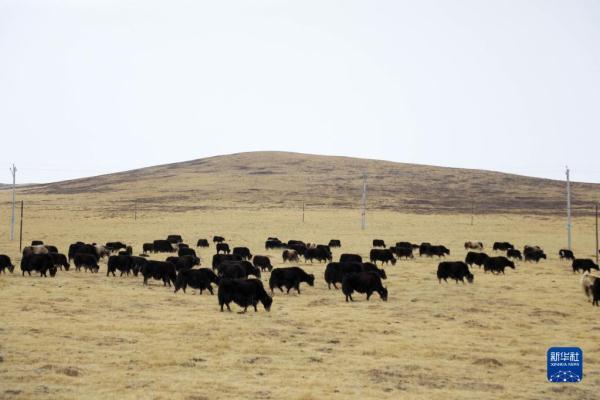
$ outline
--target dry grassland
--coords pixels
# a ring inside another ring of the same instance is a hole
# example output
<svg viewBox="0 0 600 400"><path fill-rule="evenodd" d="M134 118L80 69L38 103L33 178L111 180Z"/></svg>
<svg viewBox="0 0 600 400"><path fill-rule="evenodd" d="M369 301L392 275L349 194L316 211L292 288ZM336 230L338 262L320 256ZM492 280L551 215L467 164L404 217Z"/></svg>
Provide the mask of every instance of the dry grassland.
<svg viewBox="0 0 600 400"><path fill-rule="evenodd" d="M403 214L381 211L369 213L367 231L360 231L357 211L333 209L310 210L303 225L299 212L279 209L248 211L231 210L176 213L147 213L135 222L128 216L88 216L83 212L34 213L26 218L25 240L41 239L66 251L68 244L76 240L104 242L111 240L125 240L139 250L143 242L179 232L190 245L200 238L222 233L232 245L248 245L255 254L271 254L274 266L281 266L280 252L263 250L266 236L321 242L338 237L344 246L333 253L354 252L367 256L372 238L444 243L453 251L449 259L464 259L464 240L483 240L488 248L494 240L509 240L518 245L539 244L550 257L538 265L521 263L503 276L492 276L474 268L475 281L473 285L438 284L435 274L437 260L421 258L386 267L390 297L387 303L375 296L368 302L359 294L355 303L345 303L340 291L328 290L323 280L324 264L299 264L317 277L314 287L303 286L301 295L276 293L271 312L232 313L220 313L216 296L176 293L156 281L146 288L138 277L106 277L105 262L98 276L75 271L59 272L56 278L22 277L18 268L14 274L0 276L0 399L148 398L165 399L364 399L597 399L600 385L600 324L597 311L583 296L578 279L565 262L558 261L557 252L564 244L564 220L559 218L492 215L477 217L472 227L469 216ZM545 375L546 349L554 345L575 345L583 348L585 378L580 384L560 385L547 383ZM575 219L575 253L581 257L594 255L592 218ZM18 249L2 235L0 251L18 260ZM200 252L205 264L210 264L213 246Z"/></svg>

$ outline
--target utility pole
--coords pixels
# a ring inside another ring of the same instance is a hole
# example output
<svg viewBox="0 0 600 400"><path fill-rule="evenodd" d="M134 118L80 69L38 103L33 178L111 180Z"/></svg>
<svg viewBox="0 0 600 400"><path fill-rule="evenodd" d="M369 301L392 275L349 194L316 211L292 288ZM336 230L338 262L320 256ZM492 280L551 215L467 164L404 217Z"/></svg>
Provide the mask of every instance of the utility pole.
<svg viewBox="0 0 600 400"><path fill-rule="evenodd" d="M305 220L305 204L303 200L302 207L302 221L304 224Z"/></svg>
<svg viewBox="0 0 600 400"><path fill-rule="evenodd" d="M9 169L12 175L13 179L13 183L12 204L11 224L10 231L10 241L14 240L14 235L15 213L15 192L16 176L16 172L17 170L14 164L13 164L11 168Z"/></svg>
<svg viewBox="0 0 600 400"><path fill-rule="evenodd" d="M137 199L134 204L134 220L137 220Z"/></svg>
<svg viewBox="0 0 600 400"><path fill-rule="evenodd" d="M363 231L366 227L366 204L367 182L367 176L365 172L363 175L363 185L361 201L361 228Z"/></svg>
<svg viewBox="0 0 600 400"><path fill-rule="evenodd" d="M570 181L570 171L567 165L566 170L566 178L567 200L567 231L568 249L572 251L572 238L571 231L572 227L571 216L571 204Z"/></svg>
<svg viewBox="0 0 600 400"><path fill-rule="evenodd" d="M598 211L599 207L598 202L596 202L595 208L595 212L596 232L596 250L595 254L596 258L596 264L598 264L599 260L599 237L598 218Z"/></svg>

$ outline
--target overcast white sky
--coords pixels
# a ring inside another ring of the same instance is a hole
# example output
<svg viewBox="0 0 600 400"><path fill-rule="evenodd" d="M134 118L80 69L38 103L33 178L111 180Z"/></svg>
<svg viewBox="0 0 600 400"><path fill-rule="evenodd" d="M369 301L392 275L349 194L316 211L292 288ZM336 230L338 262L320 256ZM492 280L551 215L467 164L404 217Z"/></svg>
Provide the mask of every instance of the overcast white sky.
<svg viewBox="0 0 600 400"><path fill-rule="evenodd" d="M10 181L9 165L16 163L20 182L52 181L241 151L280 150L384 159L394 161L495 170L562 179L565 163L570 165L574 180L600 182L600 1L480 1L176 1L58 1L0 0L0 172L0 182Z"/></svg>

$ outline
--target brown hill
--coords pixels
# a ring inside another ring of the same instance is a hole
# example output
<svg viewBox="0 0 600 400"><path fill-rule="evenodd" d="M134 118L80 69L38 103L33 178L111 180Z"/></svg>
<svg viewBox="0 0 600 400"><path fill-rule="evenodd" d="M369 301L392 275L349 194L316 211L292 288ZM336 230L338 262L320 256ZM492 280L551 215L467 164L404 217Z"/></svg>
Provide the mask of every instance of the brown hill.
<svg viewBox="0 0 600 400"><path fill-rule="evenodd" d="M560 214L565 212L565 185L563 181L535 178L497 172L408 164L385 161L332 156L322 156L283 152L251 152L219 156L81 179L31 186L20 189L20 195L36 204L41 202L113 209L130 209L136 200L140 209L155 210L177 210L223 208L301 208L304 201L308 207L331 208L359 208L363 173L367 175L368 194L367 199L368 208L425 213L469 213L473 209L478 213ZM576 214L586 214L592 211L592 203L600 197L600 184L572 183L573 203Z"/></svg>

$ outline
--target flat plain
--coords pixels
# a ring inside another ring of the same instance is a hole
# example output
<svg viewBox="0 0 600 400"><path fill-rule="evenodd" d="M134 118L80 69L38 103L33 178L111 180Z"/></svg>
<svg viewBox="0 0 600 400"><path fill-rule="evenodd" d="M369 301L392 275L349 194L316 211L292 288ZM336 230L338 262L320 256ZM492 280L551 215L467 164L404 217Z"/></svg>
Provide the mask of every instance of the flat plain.
<svg viewBox="0 0 600 400"><path fill-rule="evenodd" d="M137 191L140 199L161 195L164 209L140 209L136 220L129 209L114 208L115 192L68 194L19 191L19 197L38 205L25 210L24 239L41 239L64 251L76 239L89 242L126 241L139 253L142 243L176 232L188 243L220 233L232 245L247 245L254 254L270 255L275 267L283 266L280 251L264 251L264 241L268 236L325 243L334 237L342 241L342 248L333 250L335 260L344 251L368 256L372 239L381 238L389 245L402 240L445 244L452 250L448 260L465 259L465 240L482 240L489 254L494 240L508 240L520 247L526 244L542 245L549 257L538 264L518 262L516 268L496 277L474 267L474 284L438 283L436 276L437 259L424 257L385 266L389 301L355 295L355 303L346 303L340 290L328 290L323 278L324 264L297 263L316 277L314 287L302 286L302 294L275 292L271 313L260 307L257 313L220 312L216 295L177 292L155 281L145 288L140 277L107 277L104 261L99 274L60 270L55 278L22 277L18 265L14 273L0 276L0 399L142 398L171 399L345 399L349 398L466 399L596 399L600 380L600 326L597 309L583 296L577 276L557 254L565 244L564 217L556 215L486 213L475 217L462 213L422 213L375 209L367 212L367 229L360 230L359 209L324 205L308 207L303 222L300 208L261 206L257 193L247 202L227 203L228 192L198 208L169 210L168 186L137 186L132 182L130 192ZM550 346L580 346L584 352L584 380L578 384L551 384L546 381L546 351ZM579 258L595 256L594 219L583 214L574 219L574 251ZM8 254L19 265L18 241L10 242L4 233L0 239L0 253ZM212 243L210 248L198 250L206 267L215 251ZM0 190L0 200L7 202L10 193ZM1 218L5 223L7 207L3 202ZM192 201L176 197L178 204ZM268 271L261 278L267 283ZM95 208L104 201L107 207Z"/></svg>

